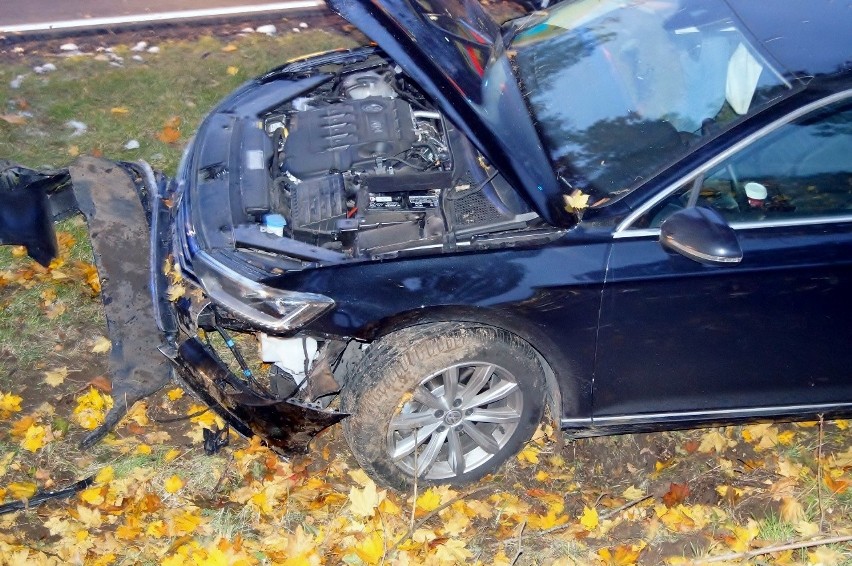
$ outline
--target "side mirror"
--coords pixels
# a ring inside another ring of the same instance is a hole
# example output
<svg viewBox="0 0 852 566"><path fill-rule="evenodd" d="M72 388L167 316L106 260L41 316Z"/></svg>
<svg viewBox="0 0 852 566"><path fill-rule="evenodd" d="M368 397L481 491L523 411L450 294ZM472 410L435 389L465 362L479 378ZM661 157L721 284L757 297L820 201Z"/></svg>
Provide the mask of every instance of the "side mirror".
<svg viewBox="0 0 852 566"><path fill-rule="evenodd" d="M743 254L736 234L719 213L712 209L701 207L690 207L676 212L664 220L660 227L660 244L666 249L703 264L714 265L737 263L742 260Z"/></svg>

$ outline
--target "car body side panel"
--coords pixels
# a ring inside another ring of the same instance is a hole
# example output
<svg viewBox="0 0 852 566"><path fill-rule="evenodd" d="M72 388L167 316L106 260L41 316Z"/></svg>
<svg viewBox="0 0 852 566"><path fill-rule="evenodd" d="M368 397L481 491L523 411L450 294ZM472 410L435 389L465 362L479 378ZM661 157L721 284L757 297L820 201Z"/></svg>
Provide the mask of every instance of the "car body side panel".
<svg viewBox="0 0 852 566"><path fill-rule="evenodd" d="M305 328L305 332L372 339L402 324L444 319L477 321L500 326L518 332L538 349L557 373L557 380L563 389L563 410L575 417L588 416L591 398L591 380L595 350L596 329L608 242L569 247L562 242L539 249L496 251L330 267L289 274L265 283L310 292L320 292L336 301L336 308Z"/></svg>
<svg viewBox="0 0 852 566"><path fill-rule="evenodd" d="M763 407L852 402L851 350L852 330L848 323L852 315L852 223L829 223L822 225L763 228L737 231L745 257L739 265L707 266L665 251L653 237L620 239L614 245L602 309L598 364L596 372L595 416L606 416L703 410L707 411Z"/></svg>

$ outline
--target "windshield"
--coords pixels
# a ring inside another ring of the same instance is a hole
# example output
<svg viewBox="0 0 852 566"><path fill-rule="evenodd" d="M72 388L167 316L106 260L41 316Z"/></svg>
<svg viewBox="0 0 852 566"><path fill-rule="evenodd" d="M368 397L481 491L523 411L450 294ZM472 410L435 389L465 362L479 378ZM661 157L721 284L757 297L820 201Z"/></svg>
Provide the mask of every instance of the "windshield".
<svg viewBox="0 0 852 566"><path fill-rule="evenodd" d="M599 202L624 194L687 153L694 146L760 110L789 91L790 86L753 45L723 0L680 1L676 0L581 0L556 5L547 18L516 34L508 51L549 157L566 190L582 189Z"/></svg>

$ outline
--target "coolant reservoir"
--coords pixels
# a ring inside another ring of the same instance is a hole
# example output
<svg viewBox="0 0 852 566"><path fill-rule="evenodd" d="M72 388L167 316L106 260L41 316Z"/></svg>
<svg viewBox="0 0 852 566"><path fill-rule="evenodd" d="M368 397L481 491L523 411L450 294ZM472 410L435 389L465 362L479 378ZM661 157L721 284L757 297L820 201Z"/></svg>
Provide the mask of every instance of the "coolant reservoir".
<svg viewBox="0 0 852 566"><path fill-rule="evenodd" d="M384 81L380 75L374 72L364 72L350 75L342 82L342 86L348 97L356 100L373 97L395 98L396 94L390 85Z"/></svg>

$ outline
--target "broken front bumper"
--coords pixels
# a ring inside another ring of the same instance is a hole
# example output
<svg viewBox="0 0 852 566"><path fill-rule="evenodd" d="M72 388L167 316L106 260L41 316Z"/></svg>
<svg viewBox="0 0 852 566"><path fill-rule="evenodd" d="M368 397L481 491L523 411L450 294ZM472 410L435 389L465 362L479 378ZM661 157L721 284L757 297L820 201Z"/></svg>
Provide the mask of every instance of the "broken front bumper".
<svg viewBox="0 0 852 566"><path fill-rule="evenodd" d="M157 324L166 339L161 351L172 360L183 385L218 414L237 432L248 437L256 435L264 439L272 448L281 453L306 453L311 439L321 431L345 418L347 414L323 408L319 405L292 398L283 400L272 398L258 391L232 372L214 349L197 338L199 312L188 299L172 302L167 299L169 283L163 267L170 254L175 253L181 265L186 266L190 259L182 255L185 251L180 238L175 238L175 231L186 227L176 224L180 195L174 193L174 185L161 184L152 192L151 253L150 260L152 296Z"/></svg>

